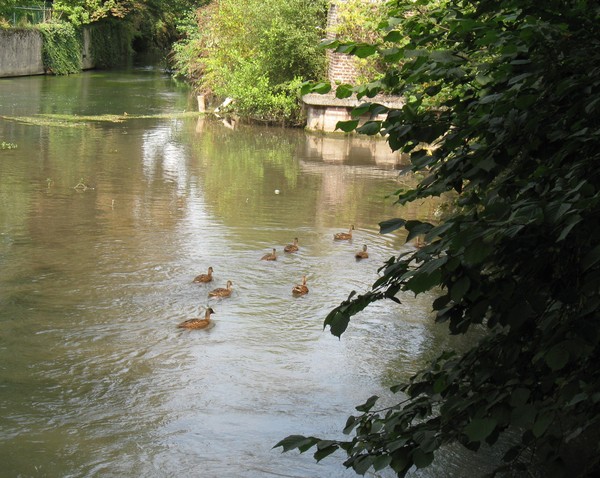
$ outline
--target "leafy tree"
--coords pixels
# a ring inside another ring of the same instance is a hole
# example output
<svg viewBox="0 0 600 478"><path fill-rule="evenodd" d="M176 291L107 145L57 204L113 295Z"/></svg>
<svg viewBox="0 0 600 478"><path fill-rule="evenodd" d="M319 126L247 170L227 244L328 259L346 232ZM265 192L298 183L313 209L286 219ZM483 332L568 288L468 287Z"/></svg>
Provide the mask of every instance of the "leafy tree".
<svg viewBox="0 0 600 478"><path fill-rule="evenodd" d="M138 46L137 50L157 47L164 50L170 48L171 44L177 39L176 26L178 19L189 11L205 3L209 0L175 0L171 1L163 0L57 0L53 2L54 16L77 26L105 20L117 20L128 24L127 28L135 32Z"/></svg>
<svg viewBox="0 0 600 478"><path fill-rule="evenodd" d="M398 301L397 293L439 292L432 305L437 321L447 323L451 334L463 334L475 328L486 333L468 352L443 351L431 365L392 390L402 394L398 404L376 411L377 396L370 399L346 423L347 440L327 440L293 435L276 444L285 450L314 448L317 461L341 448L349 454L345 465L358 473L390 467L401 477L413 466L427 467L443 445L456 441L473 451L486 444L499 446L506 434L510 444L502 449L504 464L498 469L513 476L526 471L551 476L591 476L600 469L598 430L600 418L600 242L600 5L594 0L453 0L437 1L397 1L383 26L392 48L381 48L377 45L329 43L331 48L361 56L379 55L389 66L385 79L364 86L337 88L338 96L351 94L372 99L382 89L404 95L407 104L399 111L389 111L384 122L367 122L358 132L386 135L392 149L410 153L412 169L426 174L416 189L396 192L398 204L448 193L455 195L455 211L440 224L390 219L381 222L382 234L404 227L408 240L424 234L425 247L387 260L371 290L342 302L324 320L334 335L341 336L352 317L373 302L386 299ZM373 102L358 107L354 114L387 111ZM345 130L353 130L357 121L339 125Z"/></svg>
<svg viewBox="0 0 600 478"><path fill-rule="evenodd" d="M233 106L237 114L262 120L294 123L299 121L300 107L298 93L300 83L305 80L315 80L324 76L325 57L318 44L323 35L323 30L326 18L326 4L324 0L251 0L244 2L233 0L218 0L199 10L196 15L197 26L192 26L189 20L182 25L187 37L174 47L176 68L194 83L195 87L200 91L222 97L230 97L235 100Z"/></svg>

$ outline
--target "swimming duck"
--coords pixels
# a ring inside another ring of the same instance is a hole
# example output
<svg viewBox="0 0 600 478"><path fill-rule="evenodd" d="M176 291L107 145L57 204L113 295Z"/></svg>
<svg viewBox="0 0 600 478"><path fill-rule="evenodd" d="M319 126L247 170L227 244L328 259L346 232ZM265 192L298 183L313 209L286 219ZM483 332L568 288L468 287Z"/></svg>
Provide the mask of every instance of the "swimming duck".
<svg viewBox="0 0 600 478"><path fill-rule="evenodd" d="M363 247L361 251L358 251L355 255L355 256L357 260L361 259L365 259L369 257L369 255L367 251L367 245L363 245Z"/></svg>
<svg viewBox="0 0 600 478"><path fill-rule="evenodd" d="M307 294L309 291L308 287L306 285L306 276L303 276L303 280L301 285L295 285L292 289L292 294L295 296L299 296Z"/></svg>
<svg viewBox="0 0 600 478"><path fill-rule="evenodd" d="M204 283L211 282L213 278L212 276L213 272L213 268L209 266L207 274L201 274L195 277L193 280L194 283Z"/></svg>
<svg viewBox="0 0 600 478"><path fill-rule="evenodd" d="M204 329L208 328L214 324L211 319L211 314L216 312L212 308L208 307L205 312L205 319L196 318L190 319L178 324L177 328L198 329Z"/></svg>
<svg viewBox="0 0 600 478"><path fill-rule="evenodd" d="M272 250L272 253L267 254L262 257L261 260L272 261L278 260L277 259L276 250L274 247Z"/></svg>
<svg viewBox="0 0 600 478"><path fill-rule="evenodd" d="M299 247L298 246L298 237L294 238L294 239L292 244L289 244L284 247L284 252L286 252L290 253L298 251Z"/></svg>
<svg viewBox="0 0 600 478"><path fill-rule="evenodd" d="M228 297L231 295L232 291L232 285L233 285L232 281L228 280L227 283L226 288L217 288L209 292L208 295L210 297L218 297L223 298Z"/></svg>
<svg viewBox="0 0 600 478"><path fill-rule="evenodd" d="M352 238L352 230L355 230L354 225L351 225L348 233L342 232L334 234L334 240L351 240Z"/></svg>

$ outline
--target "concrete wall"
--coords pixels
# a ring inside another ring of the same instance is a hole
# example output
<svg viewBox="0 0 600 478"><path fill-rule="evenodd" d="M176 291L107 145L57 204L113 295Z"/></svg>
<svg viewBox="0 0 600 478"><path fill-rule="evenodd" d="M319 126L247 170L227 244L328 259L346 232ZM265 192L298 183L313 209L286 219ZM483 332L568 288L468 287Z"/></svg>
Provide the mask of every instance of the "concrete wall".
<svg viewBox="0 0 600 478"><path fill-rule="evenodd" d="M0 77L24 76L44 74L45 73L42 61L42 36L38 31L32 30L4 30L0 29Z"/></svg>
<svg viewBox="0 0 600 478"><path fill-rule="evenodd" d="M314 131L332 132L336 131L336 125L338 121L347 121L357 119L350 115L353 108L365 102L370 102L380 104L391 109L401 109L404 105L403 99L399 97L379 95L373 98L365 98L358 100L354 97L343 99L337 99L333 93L323 94L316 94L312 93L303 96L303 101L307 117L306 129ZM374 116L368 114L359 117L359 125L369 120L384 120L387 115L385 114Z"/></svg>
<svg viewBox="0 0 600 478"><path fill-rule="evenodd" d="M84 27L83 29L82 44L82 69L84 70L93 69L95 66L91 53L91 29Z"/></svg>
<svg viewBox="0 0 600 478"><path fill-rule="evenodd" d="M0 29L0 77L10 77L36 75L45 74L42 58L42 36L37 30L6 30ZM91 35L89 29L84 29L83 33L82 64L83 69L90 69L95 67L90 53Z"/></svg>

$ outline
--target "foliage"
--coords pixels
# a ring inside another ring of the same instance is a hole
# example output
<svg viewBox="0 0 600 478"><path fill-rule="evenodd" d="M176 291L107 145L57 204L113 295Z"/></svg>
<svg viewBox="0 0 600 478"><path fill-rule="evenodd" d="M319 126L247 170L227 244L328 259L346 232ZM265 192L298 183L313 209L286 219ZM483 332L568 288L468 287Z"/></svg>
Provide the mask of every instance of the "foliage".
<svg viewBox="0 0 600 478"><path fill-rule="evenodd" d="M53 7L56 14L64 18L74 25L79 25L86 24L108 18L113 18L124 19L138 8L145 8L146 1L137 2L133 0L109 0L105 1L93 0L59 0L54 2Z"/></svg>
<svg viewBox="0 0 600 478"><path fill-rule="evenodd" d="M12 13L13 7L17 4L17 0L4 0L0 5L0 18L3 17L7 18L6 17L10 14Z"/></svg>
<svg viewBox="0 0 600 478"><path fill-rule="evenodd" d="M377 27L385 18L386 11L382 2L366 2L362 0L345 0L335 2L337 21L328 33L332 35L340 42L373 43L382 41L383 35ZM366 58L353 58L357 73L356 83L365 83L380 78L385 70L384 66L378 57L371 56Z"/></svg>
<svg viewBox="0 0 600 478"><path fill-rule="evenodd" d="M316 80L324 75L325 59L323 52L317 46L322 35L326 16L326 5L325 1L293 0L289 1L277 0L239 2L234 0L219 0L199 10L196 17L197 26L193 29L188 18L181 28L188 36L174 50L175 65L195 86L199 91L233 99L236 113L259 118L266 121L279 121L291 114L292 119L298 116L300 109L297 91L290 87L300 80Z"/></svg>
<svg viewBox="0 0 600 478"><path fill-rule="evenodd" d="M71 24L63 23L43 23L36 26L43 38L42 53L42 60L45 69L57 75L64 75L79 72L81 69L81 56L82 46L80 36L76 30Z"/></svg>
<svg viewBox="0 0 600 478"><path fill-rule="evenodd" d="M99 22L112 24L116 21L123 24L124 30L134 34L130 39L135 37L137 44L138 50L146 50L154 48L165 50L176 40L176 21L190 10L204 3L208 0L110 0L106 1L90 0L62 0L54 2L54 11L57 16L64 19L77 26Z"/></svg>
<svg viewBox="0 0 600 478"><path fill-rule="evenodd" d="M178 75L187 79L194 85L198 85L204 73L204 64L202 58L208 50L210 43L210 36L205 26L212 16L216 3L211 3L203 8L188 12L177 22L177 28L180 38L173 45L170 60Z"/></svg>
<svg viewBox="0 0 600 478"><path fill-rule="evenodd" d="M126 64L132 53L131 46L132 38L134 34L130 24L121 21L108 19L93 24L89 26L91 37L91 55L97 68L109 68Z"/></svg>
<svg viewBox="0 0 600 478"><path fill-rule="evenodd" d="M438 322L447 323L451 334L463 334L476 327L487 331L483 338L464 354L447 350L407 383L392 388L403 397L396 405L376 411L377 396L370 399L347 422L344 431L354 436L344 441L292 435L278 443L284 450L316 448L317 461L341 448L349 455L345 465L358 473L390 467L401 477L413 466L427 467L443 445L456 441L471 450L500 443L500 436L513 437L500 469L512 476L538 471L546 476L590 476L600 468L597 431L600 419L600 327L598 313L600 302L600 172L600 6L593 0L538 1L534 0L449 0L441 2L399 1L385 24L387 42L395 42L394 48L331 42L330 47L353 54L378 53L390 66L382 82L341 90L369 98L382 89L393 90L407 99L401 111L389 111L384 122L368 122L357 131L386 135L391 148L409 153L413 170L427 175L415 189L396 192L399 204L452 191L457 195L457 211L439 225L393 218L380 223L382 234L405 228L408 240L424 234L427 243L423 248L388 259L371 291L350 297L328 315L325 322L338 337L347 329L350 318L375 301L387 299L399 302L398 292L440 291L432 305ZM382 106L366 102L353 113L386 112ZM358 122L339 124L345 130L355 129ZM437 147L421 148L435 141Z"/></svg>

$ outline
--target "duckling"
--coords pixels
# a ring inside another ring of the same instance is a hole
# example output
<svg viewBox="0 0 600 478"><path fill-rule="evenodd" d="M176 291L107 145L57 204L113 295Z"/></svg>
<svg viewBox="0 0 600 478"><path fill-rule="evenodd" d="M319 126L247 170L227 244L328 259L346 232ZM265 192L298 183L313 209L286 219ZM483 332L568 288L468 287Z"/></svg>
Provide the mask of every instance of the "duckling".
<svg viewBox="0 0 600 478"><path fill-rule="evenodd" d="M303 280L301 285L295 285L292 289L292 294L295 296L299 296L307 294L309 291L308 287L306 285L307 279L306 281L306 276L303 276Z"/></svg>
<svg viewBox="0 0 600 478"><path fill-rule="evenodd" d="M205 310L205 319L195 318L184 321L177 326L178 328L197 329L206 329L215 324L211 319L211 314L216 312L210 307Z"/></svg>
<svg viewBox="0 0 600 478"><path fill-rule="evenodd" d="M369 255L367 251L367 245L363 245L363 247L361 251L358 251L355 255L356 260L365 259L369 257Z"/></svg>
<svg viewBox="0 0 600 478"><path fill-rule="evenodd" d="M201 274L195 277L193 280L194 283L204 283L211 282L213 279L212 275L213 273L213 269L214 268L210 267L208 269L208 273L206 274Z"/></svg>
<svg viewBox="0 0 600 478"><path fill-rule="evenodd" d="M351 240L352 238L352 232L355 228L354 229L354 225L351 225L348 233L342 232L334 234L334 240Z"/></svg>
<svg viewBox="0 0 600 478"><path fill-rule="evenodd" d="M217 288L209 292L208 295L210 297L214 297L225 298L230 296L232 292L232 285L233 285L232 281L228 280L227 283L226 288Z"/></svg>
<svg viewBox="0 0 600 478"><path fill-rule="evenodd" d="M267 254L262 257L261 260L272 261L278 260L277 259L276 250L274 247L272 250L272 253Z"/></svg>
<svg viewBox="0 0 600 478"><path fill-rule="evenodd" d="M299 250L298 243L298 237L294 238L294 239L292 244L289 244L284 247L284 252L286 252L290 253L295 252Z"/></svg>

